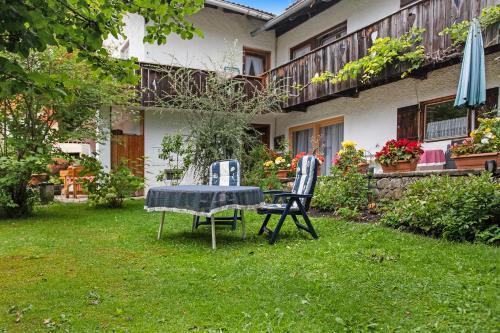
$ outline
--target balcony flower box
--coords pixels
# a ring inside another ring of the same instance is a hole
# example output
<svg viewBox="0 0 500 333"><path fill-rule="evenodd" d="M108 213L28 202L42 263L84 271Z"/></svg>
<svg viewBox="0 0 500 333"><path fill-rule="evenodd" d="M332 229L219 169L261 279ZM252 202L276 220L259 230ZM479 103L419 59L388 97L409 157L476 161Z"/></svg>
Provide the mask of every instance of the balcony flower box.
<svg viewBox="0 0 500 333"><path fill-rule="evenodd" d="M384 173L404 172L408 172L415 171L417 166L417 160L412 160L414 161L397 161L395 164L387 165L382 164L382 168Z"/></svg>
<svg viewBox="0 0 500 333"><path fill-rule="evenodd" d="M484 169L486 161L491 160L495 160L498 166L500 163L500 152L493 152L489 153L469 154L452 156L452 158L455 162L457 170L478 169Z"/></svg>
<svg viewBox="0 0 500 333"><path fill-rule="evenodd" d="M478 128L472 131L469 138L464 139L461 144L454 144L450 149L457 168L458 170L471 169L485 169L485 162L489 160L495 160L498 166L500 162L500 117L495 117L493 118L480 118Z"/></svg>
<svg viewBox="0 0 500 333"><path fill-rule="evenodd" d="M384 173L416 171L417 163L423 151L419 142L405 139L387 141L382 150L376 153L376 159L381 165Z"/></svg>

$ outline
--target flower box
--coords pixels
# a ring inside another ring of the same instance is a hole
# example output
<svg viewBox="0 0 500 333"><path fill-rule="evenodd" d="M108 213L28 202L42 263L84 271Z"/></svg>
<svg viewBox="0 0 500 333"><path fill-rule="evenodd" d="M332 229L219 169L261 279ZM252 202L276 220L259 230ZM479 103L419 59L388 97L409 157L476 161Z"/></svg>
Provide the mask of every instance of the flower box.
<svg viewBox="0 0 500 333"><path fill-rule="evenodd" d="M288 178L288 176L291 171L291 169L279 169L277 172L277 177L280 179L284 179Z"/></svg>
<svg viewBox="0 0 500 333"><path fill-rule="evenodd" d="M485 162L489 160L495 160L500 165L500 152L493 152L491 153L482 153L476 154L456 155L451 157L455 162L457 170L476 169L485 169Z"/></svg>
<svg viewBox="0 0 500 333"><path fill-rule="evenodd" d="M384 173L402 172L406 172L415 171L417 166L417 159L410 161L397 161L396 164L392 165L386 165L382 164L382 168Z"/></svg>

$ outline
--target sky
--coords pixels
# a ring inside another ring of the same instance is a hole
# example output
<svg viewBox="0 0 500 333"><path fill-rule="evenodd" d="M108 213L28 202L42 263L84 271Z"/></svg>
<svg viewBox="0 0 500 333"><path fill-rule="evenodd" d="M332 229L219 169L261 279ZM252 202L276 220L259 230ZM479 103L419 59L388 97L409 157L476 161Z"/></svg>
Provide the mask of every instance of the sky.
<svg viewBox="0 0 500 333"><path fill-rule="evenodd" d="M234 2L252 7L276 14L279 14L283 12L285 8L295 1L293 0L231 0Z"/></svg>

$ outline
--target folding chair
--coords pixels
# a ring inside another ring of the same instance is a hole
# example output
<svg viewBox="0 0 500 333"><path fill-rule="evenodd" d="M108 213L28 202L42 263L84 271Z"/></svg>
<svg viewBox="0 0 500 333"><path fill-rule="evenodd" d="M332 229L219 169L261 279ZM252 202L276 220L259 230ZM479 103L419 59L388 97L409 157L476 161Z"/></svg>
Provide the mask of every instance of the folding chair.
<svg viewBox="0 0 500 333"><path fill-rule="evenodd" d="M258 209L258 214L265 214L266 216L259 232L259 236L266 232L270 235L269 243L274 244L282 226L287 216L291 216L295 224L299 230L304 230L309 233L314 239L318 238L313 226L307 214L314 191L317 178L318 166L318 162L316 158L310 154L301 158L298 162L296 176L291 192L275 191L268 191L263 193L273 195L273 203L264 206ZM269 229L267 226L272 215L280 215L280 218L274 230ZM306 225L300 223L297 216L302 216Z"/></svg>
<svg viewBox="0 0 500 333"><path fill-rule="evenodd" d="M209 179L209 185L220 186L240 186L240 163L236 160L221 160L213 163L210 168ZM237 221L242 219L242 211L235 209L233 215L234 216L220 216L208 218L204 221L200 221L200 216L194 216L192 229L193 231L201 225L211 225L211 219L214 219L216 225L231 225L233 230L235 230Z"/></svg>

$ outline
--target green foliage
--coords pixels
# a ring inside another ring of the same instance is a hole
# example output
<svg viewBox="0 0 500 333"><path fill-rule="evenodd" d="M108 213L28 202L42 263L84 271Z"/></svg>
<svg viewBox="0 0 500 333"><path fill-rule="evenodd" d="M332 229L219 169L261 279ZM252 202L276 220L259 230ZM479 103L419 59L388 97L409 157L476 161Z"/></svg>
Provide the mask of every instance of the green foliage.
<svg viewBox="0 0 500 333"><path fill-rule="evenodd" d="M202 36L201 31L193 26L187 18L203 7L203 0L179 0L175 1L153 0L136 0L132 1L114 0L91 1L53 0L28 0L22 1L0 0L0 52L4 51L27 58L33 52L43 52L49 46L60 46L70 53L79 49L78 58L88 60L92 65L92 69L99 71L102 77L112 77L129 82L136 82L137 78L133 71L136 67L134 59L128 60L111 59L102 43L109 36L127 38L124 34L124 18L127 13L136 13L143 16L147 25L144 42L166 44L166 36L174 33L185 39L190 39L196 34ZM51 80L50 75L29 76L23 67L10 57L0 56L0 92L7 86L19 92L30 86L43 86Z"/></svg>
<svg viewBox="0 0 500 333"><path fill-rule="evenodd" d="M478 153L500 152L500 117L496 117L492 118L479 118L479 127L470 133L470 138L465 139L461 144L455 144L450 149L454 155L460 155Z"/></svg>
<svg viewBox="0 0 500 333"><path fill-rule="evenodd" d="M282 184L276 174L276 170L266 170L263 165L263 161L267 161L273 157L272 153L266 145L262 144L257 144L250 149L247 153L243 155L241 162L242 174L242 185L258 186L264 190L275 189L282 189Z"/></svg>
<svg viewBox="0 0 500 333"><path fill-rule="evenodd" d="M204 84L192 84L198 80L201 72L185 68L171 69L158 68L166 74L160 79L169 81L169 90L161 92L162 99L158 98L158 106L162 108L163 112L183 112L183 117L187 118L188 130L187 144L192 148L190 162L196 177L206 183L208 179L209 167L214 161L228 159L236 159L241 160L249 148L256 144L257 140L251 123L257 115L269 112L281 112L281 100L285 94L273 84L263 85L253 82L246 78L234 78L215 70L203 73ZM249 89L253 90L251 94L247 93Z"/></svg>
<svg viewBox="0 0 500 333"><path fill-rule="evenodd" d="M350 140L342 142L342 149L338 151L333 163L336 167L343 171L347 171L351 168L358 168L362 165L367 163L365 156L365 151L363 148L357 149L356 146L357 146L356 142Z"/></svg>
<svg viewBox="0 0 500 333"><path fill-rule="evenodd" d="M28 185L32 174L44 171L45 167L47 161L36 156L30 156L18 161L14 156L0 156L0 216L15 217L21 217L29 214L33 211L33 207L36 201L36 191Z"/></svg>
<svg viewBox="0 0 500 333"><path fill-rule="evenodd" d="M166 161L166 167L157 177L157 181L166 181L169 176L172 175L171 184L176 185L180 184L191 164L192 152L190 145L187 143L182 134L178 133L171 135L165 135L162 141L161 151L159 155L159 158Z"/></svg>
<svg viewBox="0 0 500 333"><path fill-rule="evenodd" d="M51 163L51 157L56 156L58 152L54 147L56 143L74 140L99 139L98 133L106 133L106 122L100 117L99 110L102 105L129 103L134 95L134 91L131 86L121 83L114 79L100 80L98 76L87 62L78 60L76 54L70 54L59 48L50 48L43 52L33 52L26 58L10 54L2 54L7 58L15 61L28 77L47 77L43 87L39 85L28 85L21 94L16 93L16 89L0 91L0 157L5 157L6 165L0 165L0 168L10 169L13 162L21 166L13 168L17 177L7 179L6 182L16 182L6 187L7 191L3 196L8 196L15 207L27 207L29 200L29 190L27 186L32 173L46 172L46 166ZM21 215L29 213L32 209L18 209ZM33 160L44 161L44 165L33 163ZM9 80L13 85L16 80Z"/></svg>
<svg viewBox="0 0 500 333"><path fill-rule="evenodd" d="M489 243L498 243L500 236L499 230L500 212L500 184L494 181L489 174L485 173L480 176L461 177L435 176L422 179L410 185L401 200L394 202L383 215L381 221L386 225L396 228L417 232L436 237L457 241L479 241Z"/></svg>
<svg viewBox="0 0 500 333"><path fill-rule="evenodd" d="M361 76L362 82L366 83L379 74L390 65L398 66L403 63L409 67L400 75L403 78L407 77L410 73L420 67L424 59L425 53L424 46L419 44L422 42L422 35L425 29L417 28L413 28L407 33L398 38L384 37L386 38L377 38L369 49L367 55L357 60L349 62L335 74L328 71L324 72L320 75L311 79L311 83L321 83L329 80L333 85L351 79L355 79Z"/></svg>
<svg viewBox="0 0 500 333"><path fill-rule="evenodd" d="M466 42L471 23L469 20L465 20L458 23L456 23L440 32L439 35L450 35L454 46L460 45ZM480 16L477 19L479 20L480 26L483 31L489 27L500 22L500 5L489 7L483 9Z"/></svg>
<svg viewBox="0 0 500 333"><path fill-rule="evenodd" d="M367 180L365 176L359 172L356 166L344 171L335 166L331 168L331 176L319 177L316 187L313 199L311 204L313 208L329 211L333 211L344 214L352 213L354 216L356 211L361 211L367 208L368 202L368 197L369 193Z"/></svg>
<svg viewBox="0 0 500 333"><path fill-rule="evenodd" d="M133 174L131 170L125 166L123 162L115 169L109 172L104 171L100 162L94 158L88 158L81 163L84 167L81 174L91 174L95 176L93 180L85 179L83 185L88 194L88 201L90 206L95 207L100 207L119 208L123 206L123 199L130 198L133 193L139 190L143 187L143 180Z"/></svg>

